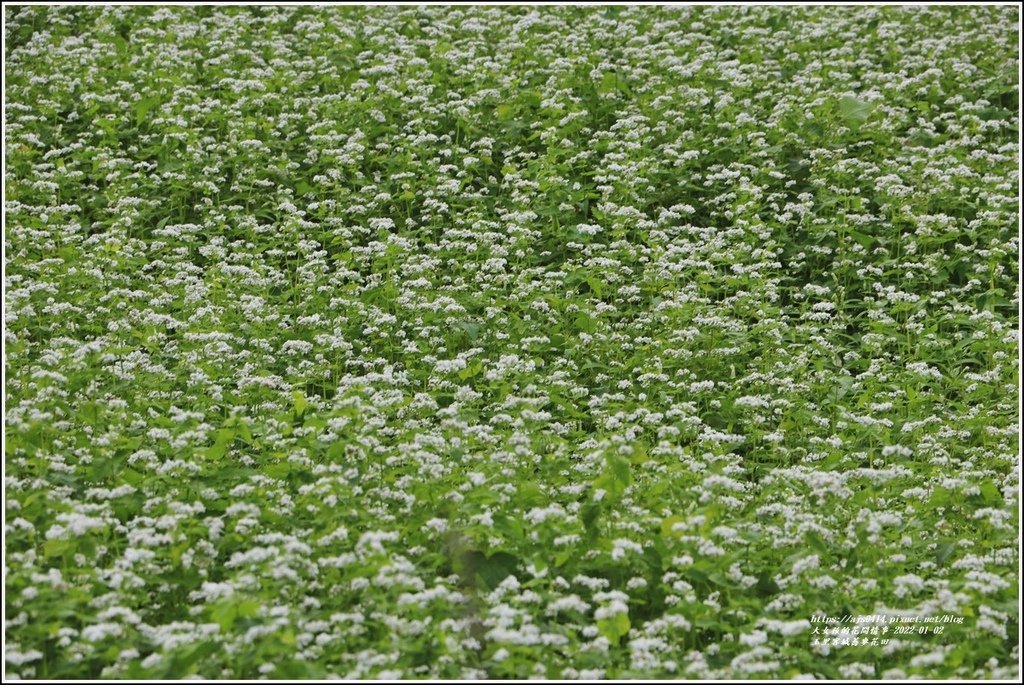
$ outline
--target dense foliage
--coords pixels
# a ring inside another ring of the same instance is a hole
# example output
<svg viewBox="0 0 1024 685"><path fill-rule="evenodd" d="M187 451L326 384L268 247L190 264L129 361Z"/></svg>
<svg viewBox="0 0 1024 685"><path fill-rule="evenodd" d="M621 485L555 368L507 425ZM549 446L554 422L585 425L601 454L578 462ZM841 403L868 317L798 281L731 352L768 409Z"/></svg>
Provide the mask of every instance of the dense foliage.
<svg viewBox="0 0 1024 685"><path fill-rule="evenodd" d="M18 677L575 678L1014 677L1018 675L1019 14L1017 7L191 7L5 7L5 509L6 669ZM885 629L828 636L819 618L882 615ZM900 616L947 621L896 635Z"/></svg>

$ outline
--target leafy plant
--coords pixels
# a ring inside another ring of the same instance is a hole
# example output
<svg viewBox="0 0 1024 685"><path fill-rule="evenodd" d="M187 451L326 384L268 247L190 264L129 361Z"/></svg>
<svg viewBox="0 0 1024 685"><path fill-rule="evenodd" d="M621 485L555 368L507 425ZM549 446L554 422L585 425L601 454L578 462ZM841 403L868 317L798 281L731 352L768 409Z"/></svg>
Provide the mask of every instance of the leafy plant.
<svg viewBox="0 0 1024 685"><path fill-rule="evenodd" d="M129 679L870 678L1019 679L1017 536L1019 257L1017 15L1005 7L285 7L5 6L5 629L7 673L16 678ZM822 618L884 616L879 632L828 634ZM899 616L922 617L911 633L894 634Z"/></svg>

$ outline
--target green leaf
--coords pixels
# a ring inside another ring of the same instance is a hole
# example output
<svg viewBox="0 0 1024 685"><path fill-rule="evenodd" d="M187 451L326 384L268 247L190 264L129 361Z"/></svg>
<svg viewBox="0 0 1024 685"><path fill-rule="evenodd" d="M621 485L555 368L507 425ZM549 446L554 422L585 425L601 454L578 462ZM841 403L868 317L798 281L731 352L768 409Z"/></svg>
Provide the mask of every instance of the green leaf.
<svg viewBox="0 0 1024 685"><path fill-rule="evenodd" d="M813 531L807 531L805 537L807 541L815 551L822 555L828 555L830 552L829 548L823 539Z"/></svg>
<svg viewBox="0 0 1024 685"><path fill-rule="evenodd" d="M478 569L478 575L484 588L490 591L497 587L507 577L514 574L518 568L519 560L515 555L499 551L482 559Z"/></svg>
<svg viewBox="0 0 1024 685"><path fill-rule="evenodd" d="M983 500L986 505L991 506L999 504L1003 498L998 487L994 483L988 482L980 486L980 493Z"/></svg>
<svg viewBox="0 0 1024 685"><path fill-rule="evenodd" d="M855 230L848 230L847 235L852 238L866 250L870 250L875 243L875 239L873 237Z"/></svg>
<svg viewBox="0 0 1024 685"><path fill-rule="evenodd" d="M253 437L247 424L243 422L238 422L237 427L238 438L239 437L246 442L251 444L253 441Z"/></svg>
<svg viewBox="0 0 1024 685"><path fill-rule="evenodd" d="M633 480L629 461L617 455L608 455L606 462L608 471L613 474L616 480L625 487L627 487L632 484Z"/></svg>
<svg viewBox="0 0 1024 685"><path fill-rule="evenodd" d="M156 97L151 97L140 100L135 106L136 126L141 126L148 112L155 106L160 105L160 98Z"/></svg>
<svg viewBox="0 0 1024 685"><path fill-rule="evenodd" d="M308 406L308 402L303 394L298 391L293 391L292 394L295 415L298 417L302 417L305 411Z"/></svg>
<svg viewBox="0 0 1024 685"><path fill-rule="evenodd" d="M238 614L237 608L233 601L227 600L219 603L210 610L210 618L221 627L222 631L226 633L230 631Z"/></svg>
<svg viewBox="0 0 1024 685"><path fill-rule="evenodd" d="M602 473L599 477L595 479L593 485L595 489L603 491L613 499L618 499L624 493L624 488L621 488L615 479L610 475L606 473Z"/></svg>
<svg viewBox="0 0 1024 685"><path fill-rule="evenodd" d="M677 515L672 515L663 520L660 527L662 535L666 537L679 537L683 534L672 529L677 523L681 523L685 521L684 517Z"/></svg>
<svg viewBox="0 0 1024 685"><path fill-rule="evenodd" d="M584 503L581 507L580 513L581 519L584 525L584 539L583 541L584 549L591 549L595 548L601 535L601 531L598 522L604 510L603 502L596 502L592 500Z"/></svg>
<svg viewBox="0 0 1024 685"><path fill-rule="evenodd" d="M644 547L642 556L643 560L651 571L660 575L665 567L664 549L665 549L664 543L658 540L658 544Z"/></svg>
<svg viewBox="0 0 1024 685"><path fill-rule="evenodd" d="M575 318L574 323L579 330L585 333L592 335L596 330L596 323L594 319L589 316L586 312L579 312Z"/></svg>
<svg viewBox="0 0 1024 685"><path fill-rule="evenodd" d="M193 667L202 660L216 652L221 647L217 642L206 640L175 650L166 661L166 669L161 679L174 680L179 680L194 673Z"/></svg>
<svg viewBox="0 0 1024 685"><path fill-rule="evenodd" d="M512 119L515 115L515 107L508 104L502 104L497 106L496 111L497 117L499 121L507 121Z"/></svg>
<svg viewBox="0 0 1024 685"><path fill-rule="evenodd" d="M483 328L483 324L480 324L468 322L457 322L456 326L465 333L469 337L471 341L476 342L478 339Z"/></svg>
<svg viewBox="0 0 1024 685"><path fill-rule="evenodd" d="M354 69L356 65L355 60L347 54L338 50L333 50L327 54L328 60L342 72L346 72Z"/></svg>
<svg viewBox="0 0 1024 685"><path fill-rule="evenodd" d="M757 584L755 588L756 592L759 597L769 597L780 592L780 588L773 578L770 572L764 570L759 574Z"/></svg>
<svg viewBox="0 0 1024 685"><path fill-rule="evenodd" d="M239 602L237 605L238 616L244 618L252 618L258 616L263 604L256 600L251 599Z"/></svg>
<svg viewBox="0 0 1024 685"><path fill-rule="evenodd" d="M628 94L628 87L624 78L619 76L615 71L606 71L602 76L601 82L598 88L598 92L602 94L606 94L620 91Z"/></svg>
<svg viewBox="0 0 1024 685"><path fill-rule="evenodd" d="M507 540L515 542L523 540L525 536L524 528L520 522L504 514L497 513L493 515L493 529Z"/></svg>
<svg viewBox="0 0 1024 685"><path fill-rule="evenodd" d="M956 549L957 545L955 541L948 542L945 542L937 545L935 552L936 562L939 566L943 566L948 558L951 556Z"/></svg>
<svg viewBox="0 0 1024 685"><path fill-rule="evenodd" d="M44 543L43 550L43 558L50 559L63 556L67 552L71 545L71 541L63 539L49 539Z"/></svg>
<svg viewBox="0 0 1024 685"><path fill-rule="evenodd" d="M546 504L548 499L540 488L536 484L528 482L519 483L517 496L519 504L524 507L529 507L542 506Z"/></svg>
<svg viewBox="0 0 1024 685"><path fill-rule="evenodd" d="M597 620L597 627L600 633L614 645L618 644L622 637L629 633L631 626L631 622L627 613L617 613L610 618Z"/></svg>
<svg viewBox="0 0 1024 685"><path fill-rule="evenodd" d="M826 397L829 402L834 404L837 403L848 394L854 383L854 379L850 376L838 376L836 379L836 385L829 390Z"/></svg>
<svg viewBox="0 0 1024 685"><path fill-rule="evenodd" d="M629 460L633 465L642 465L649 461L649 457L648 448L645 442L638 440L633 444L633 452Z"/></svg>
<svg viewBox="0 0 1024 685"><path fill-rule="evenodd" d="M606 465L600 476L594 482L594 488L606 491L607 495L615 500L619 499L632 483L632 477L629 461L619 456L608 454L606 458Z"/></svg>
<svg viewBox="0 0 1024 685"><path fill-rule="evenodd" d="M143 474L131 468L127 468L120 472L119 477L126 483L133 486L137 486L148 478Z"/></svg>
<svg viewBox="0 0 1024 685"><path fill-rule="evenodd" d="M262 472L268 477L279 480L285 480L290 476L294 469L292 463L287 461L270 464L263 467Z"/></svg>
<svg viewBox="0 0 1024 685"><path fill-rule="evenodd" d="M872 103L864 101L852 96L843 96L839 101L839 110L848 127L855 130L865 123L874 107Z"/></svg>
<svg viewBox="0 0 1024 685"><path fill-rule="evenodd" d="M323 666L313 662L296 659L285 659L285 660L277 662L275 670L271 673L271 677L275 679L296 680L325 680L327 673Z"/></svg>
<svg viewBox="0 0 1024 685"><path fill-rule="evenodd" d="M932 495L929 499L928 506L933 508L942 506L943 507L948 506L953 500L953 494L949 489L941 487L937 487L933 490Z"/></svg>
<svg viewBox="0 0 1024 685"><path fill-rule="evenodd" d="M205 450L205 454L208 459L215 461L222 459L227 454L228 450L236 435L236 431L234 427L226 427L218 430L213 444Z"/></svg>
<svg viewBox="0 0 1024 685"><path fill-rule="evenodd" d="M580 512L581 520L584 525L585 529L589 530L594 528L602 510L600 502L591 501L584 504L581 508Z"/></svg>
<svg viewBox="0 0 1024 685"><path fill-rule="evenodd" d="M210 618L221 627L224 632L229 632L238 618L251 618L257 616L261 606L260 602L250 599L241 601L231 598L226 598L219 602L210 609Z"/></svg>
<svg viewBox="0 0 1024 685"><path fill-rule="evenodd" d="M77 552L89 557L94 556L97 549L96 538L90 535L83 535L77 539Z"/></svg>
<svg viewBox="0 0 1024 685"><path fill-rule="evenodd" d="M227 454L228 444L219 441L216 442L205 450L205 455L209 460L218 461L222 459Z"/></svg>
<svg viewBox="0 0 1024 685"><path fill-rule="evenodd" d="M474 363L469 365L464 369L460 370L457 374L461 380L467 380L477 375L482 371L483 367L482 363L479 360Z"/></svg>

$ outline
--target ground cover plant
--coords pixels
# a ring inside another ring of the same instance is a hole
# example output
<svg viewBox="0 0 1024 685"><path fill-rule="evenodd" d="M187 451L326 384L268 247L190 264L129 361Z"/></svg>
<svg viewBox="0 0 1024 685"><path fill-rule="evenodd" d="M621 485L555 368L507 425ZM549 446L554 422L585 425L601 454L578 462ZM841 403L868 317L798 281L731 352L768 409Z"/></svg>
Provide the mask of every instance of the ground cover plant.
<svg viewBox="0 0 1024 685"><path fill-rule="evenodd" d="M1019 10L1008 6L862 7L90 7L5 6L5 655L7 676L26 678L793 678L1013 678L1018 676Z"/></svg>

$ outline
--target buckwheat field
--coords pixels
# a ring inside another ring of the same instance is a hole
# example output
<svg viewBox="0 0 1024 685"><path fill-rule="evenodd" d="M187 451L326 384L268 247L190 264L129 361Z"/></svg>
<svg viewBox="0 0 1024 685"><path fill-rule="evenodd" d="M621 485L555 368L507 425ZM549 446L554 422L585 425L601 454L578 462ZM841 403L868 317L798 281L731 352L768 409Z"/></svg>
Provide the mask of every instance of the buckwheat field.
<svg viewBox="0 0 1024 685"><path fill-rule="evenodd" d="M8 678L582 678L1015 678L1019 676L1019 8L980 5L919 7L617 6L266 6L5 6L5 659Z"/></svg>

